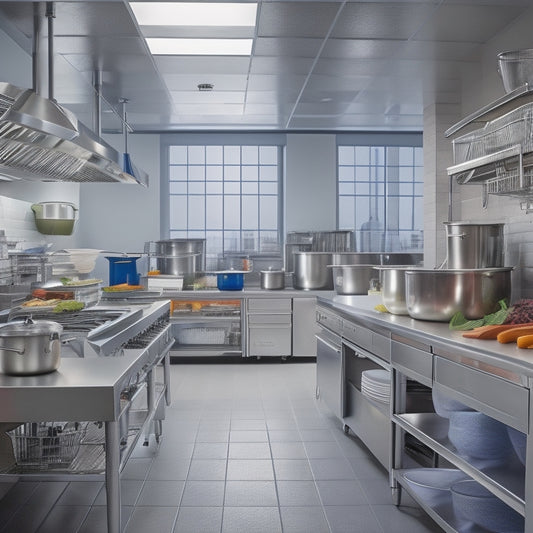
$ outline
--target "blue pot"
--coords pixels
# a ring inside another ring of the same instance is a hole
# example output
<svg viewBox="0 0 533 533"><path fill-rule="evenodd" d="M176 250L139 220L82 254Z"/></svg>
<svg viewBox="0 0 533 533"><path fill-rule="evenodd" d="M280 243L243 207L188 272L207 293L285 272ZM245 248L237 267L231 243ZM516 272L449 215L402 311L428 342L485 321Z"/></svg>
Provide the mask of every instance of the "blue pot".
<svg viewBox="0 0 533 533"><path fill-rule="evenodd" d="M244 273L225 272L223 273L217 273L217 288L220 290L242 290L244 283Z"/></svg>

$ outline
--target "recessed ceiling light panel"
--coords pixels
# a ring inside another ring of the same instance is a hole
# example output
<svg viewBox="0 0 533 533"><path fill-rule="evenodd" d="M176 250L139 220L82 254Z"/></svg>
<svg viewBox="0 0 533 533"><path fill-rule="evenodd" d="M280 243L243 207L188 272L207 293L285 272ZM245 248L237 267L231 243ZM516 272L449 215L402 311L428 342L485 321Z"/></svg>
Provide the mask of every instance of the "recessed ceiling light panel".
<svg viewBox="0 0 533 533"><path fill-rule="evenodd" d="M221 55L230 56L235 55L239 56L244 55L251 55L253 39L185 39L163 38L146 38L147 45L153 55Z"/></svg>
<svg viewBox="0 0 533 533"><path fill-rule="evenodd" d="M253 27L256 23L257 4L249 3L173 2L130 2L130 6L140 26L227 26Z"/></svg>

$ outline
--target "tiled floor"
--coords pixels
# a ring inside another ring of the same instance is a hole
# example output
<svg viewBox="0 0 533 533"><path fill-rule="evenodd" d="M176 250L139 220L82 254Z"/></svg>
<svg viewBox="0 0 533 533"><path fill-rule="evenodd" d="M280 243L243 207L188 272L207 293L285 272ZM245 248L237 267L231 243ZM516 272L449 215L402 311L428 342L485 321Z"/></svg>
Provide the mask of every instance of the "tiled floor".
<svg viewBox="0 0 533 533"><path fill-rule="evenodd" d="M394 533L398 532L421 533L442 531L406 496L401 507L392 506L386 472L357 439L343 434L341 425L315 398L315 364L304 362L271 363L262 361L237 364L178 364L171 367L173 401L164 424L164 438L159 449L154 445L138 448L122 474L123 523L125 533L330 533ZM22 533L104 533L106 529L105 491L101 482L43 482L25 481L14 484L0 483L0 531Z"/></svg>

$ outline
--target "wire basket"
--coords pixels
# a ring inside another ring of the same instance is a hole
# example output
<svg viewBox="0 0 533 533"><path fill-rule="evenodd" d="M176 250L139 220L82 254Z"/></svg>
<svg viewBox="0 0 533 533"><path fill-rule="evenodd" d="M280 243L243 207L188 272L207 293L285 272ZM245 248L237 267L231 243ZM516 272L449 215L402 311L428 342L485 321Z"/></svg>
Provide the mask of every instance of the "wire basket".
<svg viewBox="0 0 533 533"><path fill-rule="evenodd" d="M179 344L224 344L226 333L226 328L208 327L192 327L190 328L184 328L179 330L176 337Z"/></svg>
<svg viewBox="0 0 533 533"><path fill-rule="evenodd" d="M487 192L494 195L511 196L521 198L533 198L533 169L529 168L524 169L522 181L521 179L519 169L515 169L510 171L498 171L496 178L491 179L486 181Z"/></svg>
<svg viewBox="0 0 533 533"><path fill-rule="evenodd" d="M512 111L497 119L490 121L482 128L463 136L457 138L453 141L454 163L459 164L492 154L520 144L523 154L533 151L533 104L526 104Z"/></svg>
<svg viewBox="0 0 533 533"><path fill-rule="evenodd" d="M68 466L78 453L81 441L86 431L87 424L78 422L40 422L36 423L25 423L8 433L12 441L16 463L21 467L48 468Z"/></svg>

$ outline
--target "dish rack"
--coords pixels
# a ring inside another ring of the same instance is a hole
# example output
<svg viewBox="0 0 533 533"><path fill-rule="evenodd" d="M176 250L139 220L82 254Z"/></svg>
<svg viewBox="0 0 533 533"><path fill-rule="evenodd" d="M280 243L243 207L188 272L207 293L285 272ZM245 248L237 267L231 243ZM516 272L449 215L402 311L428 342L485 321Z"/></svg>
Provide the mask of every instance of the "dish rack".
<svg viewBox="0 0 533 533"><path fill-rule="evenodd" d="M37 423L25 423L8 433L11 439L16 462L19 467L26 467L46 469L56 467L64 467L69 465L78 453L81 441L85 434L87 427L87 423L75 422L39 422Z"/></svg>

